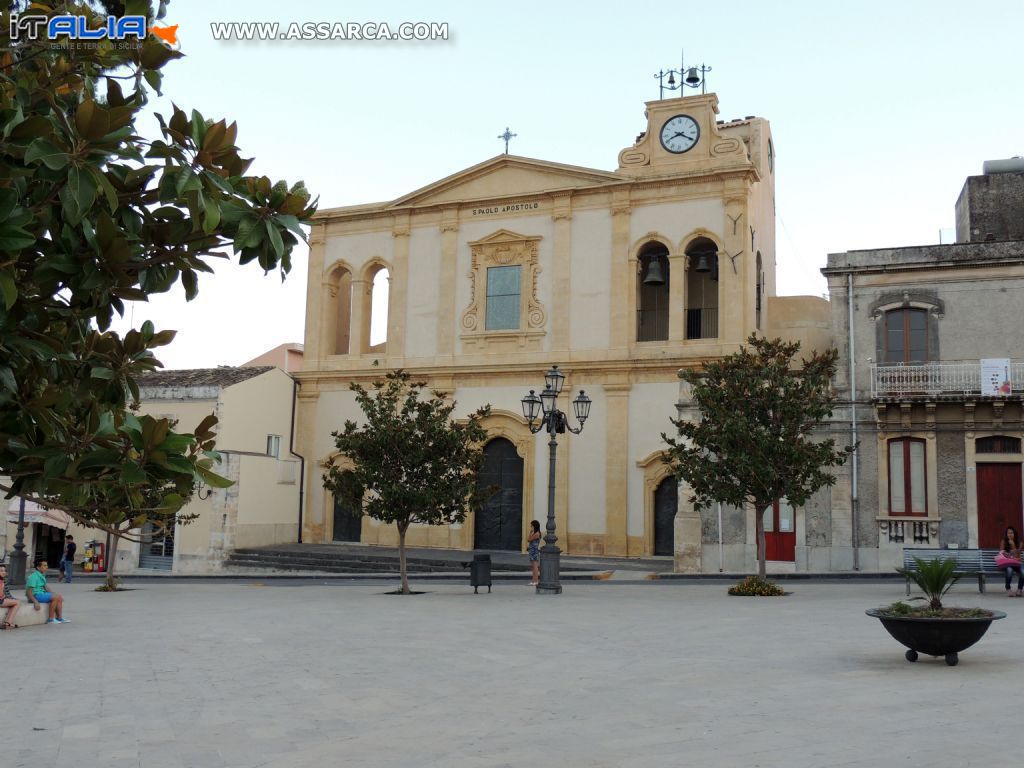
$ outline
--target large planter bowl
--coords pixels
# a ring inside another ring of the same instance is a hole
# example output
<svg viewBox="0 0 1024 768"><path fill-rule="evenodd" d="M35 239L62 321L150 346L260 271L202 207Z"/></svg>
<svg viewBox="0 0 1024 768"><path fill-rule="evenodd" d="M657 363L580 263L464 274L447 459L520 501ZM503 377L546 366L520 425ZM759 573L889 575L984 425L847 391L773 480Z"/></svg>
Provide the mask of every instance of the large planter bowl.
<svg viewBox="0 0 1024 768"><path fill-rule="evenodd" d="M904 654L908 661L917 661L919 653L945 658L947 665L954 666L958 663L958 653L975 644L986 632L993 621L1007 617L1005 612L992 609L990 617L960 618L902 617L886 616L881 609L868 609L865 614L878 618L893 638L910 649Z"/></svg>

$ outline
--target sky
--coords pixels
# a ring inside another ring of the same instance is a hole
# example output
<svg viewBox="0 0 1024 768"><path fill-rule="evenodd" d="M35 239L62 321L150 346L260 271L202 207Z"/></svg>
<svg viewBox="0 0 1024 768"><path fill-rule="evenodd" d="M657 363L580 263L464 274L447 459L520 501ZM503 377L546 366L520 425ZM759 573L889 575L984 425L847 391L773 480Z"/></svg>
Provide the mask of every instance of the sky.
<svg viewBox="0 0 1024 768"><path fill-rule="evenodd" d="M390 200L501 153L506 125L516 134L509 151L520 156L615 171L618 153L645 129L644 102L658 98L657 71L680 65L709 65L708 90L718 94L721 120L756 115L770 120L776 152L777 282L779 295L826 294L820 270L831 252L951 241L956 200L967 176L981 174L983 160L1024 155L1024 83L1019 34L1024 25L1024 4L1018 0L859 2L735 0L721 4L696 3L518 0L514 3L170 0L165 23L176 24L184 58L165 67L164 97L155 100L155 111L169 114L171 102L210 118L236 120L242 156L256 158L249 172L289 181L304 180L323 208ZM279 344L303 341L307 249L299 247L287 280L223 260L214 262L215 276L202 276L199 298L187 304L179 289L130 308L120 328L137 327L145 319L179 332L174 343L157 354L169 369L240 364ZM215 41L209 24L233 21L306 22L431 22L448 23L448 40ZM142 131L154 136L155 121Z"/></svg>

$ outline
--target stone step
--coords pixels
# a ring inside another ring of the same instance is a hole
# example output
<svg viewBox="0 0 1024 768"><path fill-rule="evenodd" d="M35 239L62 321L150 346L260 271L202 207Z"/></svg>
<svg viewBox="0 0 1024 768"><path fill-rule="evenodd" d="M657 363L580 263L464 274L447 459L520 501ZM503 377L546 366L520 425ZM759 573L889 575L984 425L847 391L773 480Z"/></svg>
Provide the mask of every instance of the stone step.
<svg viewBox="0 0 1024 768"><path fill-rule="evenodd" d="M228 559L225 565L241 568L265 568L295 571L305 570L338 573L399 573L398 557L371 552L355 552L340 550L336 552L314 551L296 551L292 549L246 548L235 550ZM407 570L412 573L457 573L467 571L463 563L471 562L473 553L467 552L465 557L436 559L407 557ZM494 570L528 572L529 564L525 563L495 563Z"/></svg>
<svg viewBox="0 0 1024 768"><path fill-rule="evenodd" d="M399 573L398 563L364 564L343 563L332 561L307 561L299 562L283 560L251 559L247 558L230 558L225 564L230 567L245 568L259 568L294 571L317 571L335 573ZM416 565L410 565L407 570L411 573L453 573L453 568Z"/></svg>

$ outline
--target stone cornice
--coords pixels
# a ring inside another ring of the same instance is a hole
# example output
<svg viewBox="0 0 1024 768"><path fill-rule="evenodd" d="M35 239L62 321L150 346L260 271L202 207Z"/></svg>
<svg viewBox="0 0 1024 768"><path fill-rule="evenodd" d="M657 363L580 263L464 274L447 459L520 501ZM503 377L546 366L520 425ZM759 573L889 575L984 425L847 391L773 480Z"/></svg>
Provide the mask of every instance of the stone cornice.
<svg viewBox="0 0 1024 768"><path fill-rule="evenodd" d="M754 184L758 179L756 170L748 166L739 168L678 175L671 175L630 179L591 186L520 193L513 190L503 195L424 204L395 205L391 202L322 210L314 215L314 222L318 224L391 218L398 214L410 215L439 212L450 209L496 205L512 199L528 201L551 202L568 194L575 200L592 195L605 195L611 192L620 193L634 191L653 190L682 185L690 186L714 182L723 182L733 179ZM718 198L718 191L708 193L709 198ZM525 215L535 215L538 210L525 212Z"/></svg>

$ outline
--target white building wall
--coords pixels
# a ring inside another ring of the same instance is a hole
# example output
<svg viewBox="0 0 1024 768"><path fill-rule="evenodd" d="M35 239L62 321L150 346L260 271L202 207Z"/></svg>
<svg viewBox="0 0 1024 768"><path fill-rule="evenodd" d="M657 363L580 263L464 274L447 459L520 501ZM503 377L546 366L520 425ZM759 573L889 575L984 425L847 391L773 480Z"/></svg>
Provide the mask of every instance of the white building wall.
<svg viewBox="0 0 1024 768"><path fill-rule="evenodd" d="M636 461L666 447L660 436L663 432L671 435L675 431L669 419L677 416L676 405L679 392L678 382L637 384L632 387L629 402L629 434L628 495L629 501L628 534L632 536L644 536L644 471L636 465Z"/></svg>
<svg viewBox="0 0 1024 768"><path fill-rule="evenodd" d="M560 454L564 443L572 443L569 458L569 531L598 534L606 534L606 485L604 481L607 440L607 401L604 393L600 387L588 387L585 383L575 382L576 387L569 400L576 396L579 388L584 388L592 401L590 416L581 435L559 435ZM562 405L571 411L571 405L567 402Z"/></svg>
<svg viewBox="0 0 1024 768"><path fill-rule="evenodd" d="M571 242L571 265L572 295L561 300L571 300L570 345L573 350L606 350L610 345L610 318L613 254L611 249L612 237L612 217L607 210L577 212L573 214Z"/></svg>
<svg viewBox="0 0 1024 768"><path fill-rule="evenodd" d="M697 199L681 204L664 204L642 205L634 208L630 217L630 239L632 244L649 232L655 232L667 237L676 245L688 234L697 228L703 228L721 237L724 218L724 207L719 199Z"/></svg>
<svg viewBox="0 0 1024 768"><path fill-rule="evenodd" d="M328 236L325 245L324 275L328 274L337 261L343 261L351 267L356 278L360 270L372 259L376 257L390 263L392 251L392 236L389 232L377 232L348 234L344 237Z"/></svg>
<svg viewBox="0 0 1024 768"><path fill-rule="evenodd" d="M406 292L407 302L405 328L406 347L404 351L405 358L428 358L437 355L437 348L440 274L441 268L441 234L436 227L423 227L413 229L410 236L410 250L408 268L408 288ZM404 350L396 350L398 354Z"/></svg>

